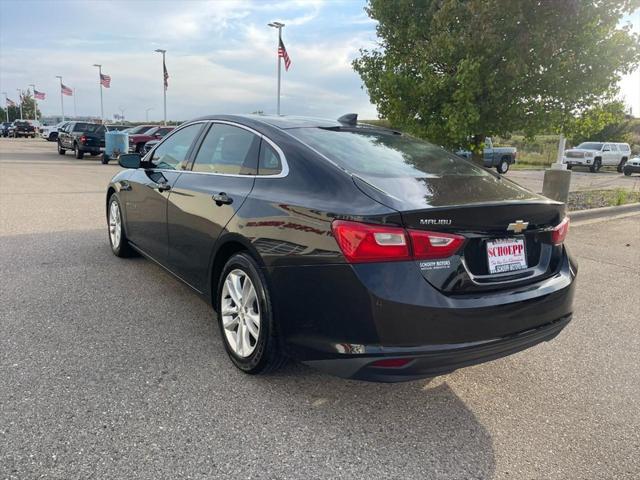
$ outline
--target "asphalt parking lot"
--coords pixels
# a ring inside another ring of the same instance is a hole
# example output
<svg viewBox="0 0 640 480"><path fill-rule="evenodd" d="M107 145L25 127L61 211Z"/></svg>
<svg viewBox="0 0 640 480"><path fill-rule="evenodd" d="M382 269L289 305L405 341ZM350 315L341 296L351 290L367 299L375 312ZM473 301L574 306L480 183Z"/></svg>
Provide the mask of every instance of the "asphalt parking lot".
<svg viewBox="0 0 640 480"><path fill-rule="evenodd" d="M143 258L120 260L110 253L104 216L104 186L119 167L57 155L54 144L39 140L0 140L0 479L51 478L61 479L108 478L436 478L555 479L638 478L640 474L640 300L640 215L573 226L567 242L581 265L574 320L556 340L503 359L432 379L401 384L375 384L335 379L296 363L266 377L249 377L236 370L226 358L211 309L183 285Z"/></svg>

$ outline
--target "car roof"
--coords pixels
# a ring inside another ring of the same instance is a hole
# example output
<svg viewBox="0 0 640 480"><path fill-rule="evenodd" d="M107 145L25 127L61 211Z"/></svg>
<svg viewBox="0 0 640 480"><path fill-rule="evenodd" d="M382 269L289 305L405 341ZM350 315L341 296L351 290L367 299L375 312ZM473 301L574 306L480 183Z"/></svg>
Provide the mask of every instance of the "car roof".
<svg viewBox="0 0 640 480"><path fill-rule="evenodd" d="M192 121L213 120L218 120L237 121L238 123L253 124L262 124L278 128L283 130L295 128L310 127L339 127L343 125L336 120L321 118L301 116L284 116L260 114L239 114L237 115L213 115L197 118Z"/></svg>

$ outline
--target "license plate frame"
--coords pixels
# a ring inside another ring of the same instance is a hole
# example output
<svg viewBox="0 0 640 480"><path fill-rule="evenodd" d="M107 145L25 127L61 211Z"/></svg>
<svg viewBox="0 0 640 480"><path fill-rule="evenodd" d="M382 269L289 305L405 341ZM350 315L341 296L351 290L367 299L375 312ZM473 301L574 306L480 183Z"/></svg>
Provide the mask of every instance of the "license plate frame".
<svg viewBox="0 0 640 480"><path fill-rule="evenodd" d="M490 275L516 273L528 269L527 257L526 242L524 237L511 237L509 238L498 238L486 241L485 247L488 271ZM491 248L495 249L492 256L490 253Z"/></svg>

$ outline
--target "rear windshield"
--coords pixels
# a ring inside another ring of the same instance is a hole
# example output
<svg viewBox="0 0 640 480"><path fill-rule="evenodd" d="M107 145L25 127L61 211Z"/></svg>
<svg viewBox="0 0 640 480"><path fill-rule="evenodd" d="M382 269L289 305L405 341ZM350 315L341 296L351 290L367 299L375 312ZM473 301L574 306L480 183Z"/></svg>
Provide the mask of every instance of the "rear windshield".
<svg viewBox="0 0 640 480"><path fill-rule="evenodd" d="M75 132L98 133L104 131L104 127L99 124L85 123L76 123L73 130Z"/></svg>
<svg viewBox="0 0 640 480"><path fill-rule="evenodd" d="M586 142L579 144L577 148L581 149L594 150L601 150L603 146L603 144L601 143L589 142Z"/></svg>
<svg viewBox="0 0 640 480"><path fill-rule="evenodd" d="M357 127L355 128L307 128L289 129L288 132L349 172L366 177L393 177L438 178L449 175L464 176L490 176L487 171L441 148L424 141L405 135Z"/></svg>

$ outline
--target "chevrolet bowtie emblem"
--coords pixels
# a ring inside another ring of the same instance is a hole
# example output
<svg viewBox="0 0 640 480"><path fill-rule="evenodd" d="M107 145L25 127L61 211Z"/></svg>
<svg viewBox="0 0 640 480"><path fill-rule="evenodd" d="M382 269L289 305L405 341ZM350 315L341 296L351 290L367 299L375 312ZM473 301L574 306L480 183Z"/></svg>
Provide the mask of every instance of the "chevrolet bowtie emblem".
<svg viewBox="0 0 640 480"><path fill-rule="evenodd" d="M514 222L509 224L507 228L508 231L512 231L515 233L520 233L525 230L526 230L529 224L529 222L525 222L522 220L518 220Z"/></svg>

